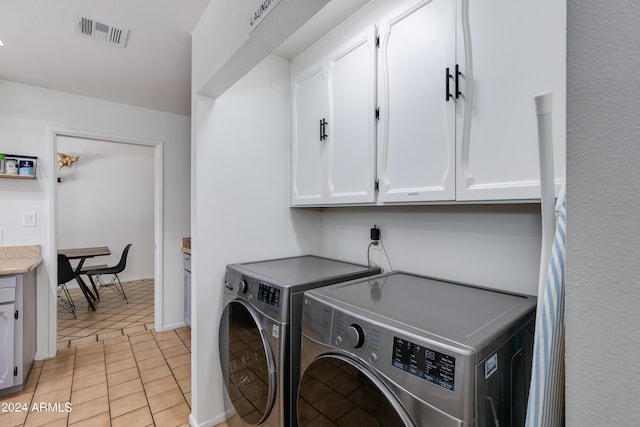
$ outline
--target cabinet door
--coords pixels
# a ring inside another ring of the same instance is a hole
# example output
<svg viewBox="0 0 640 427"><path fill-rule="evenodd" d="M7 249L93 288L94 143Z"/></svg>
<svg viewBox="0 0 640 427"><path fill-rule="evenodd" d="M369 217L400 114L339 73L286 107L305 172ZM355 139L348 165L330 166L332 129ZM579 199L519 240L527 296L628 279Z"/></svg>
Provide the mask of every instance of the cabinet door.
<svg viewBox="0 0 640 427"><path fill-rule="evenodd" d="M1 304L0 309L0 390L14 385L14 378L13 374L14 366L14 303L9 304Z"/></svg>
<svg viewBox="0 0 640 427"><path fill-rule="evenodd" d="M320 121L325 117L325 74L321 63L299 76L294 77L292 86L293 98L292 180L291 184L292 194L292 205L320 204L324 197L324 163L323 158L326 139L322 139Z"/></svg>
<svg viewBox="0 0 640 427"><path fill-rule="evenodd" d="M455 61L455 2L448 0L433 0L421 2L409 10L394 14L380 24L379 81L378 89L380 98L379 155L380 159L379 174L380 184L379 201L384 202L417 202L455 199L455 102L445 100L446 68L454 69Z"/></svg>
<svg viewBox="0 0 640 427"><path fill-rule="evenodd" d="M458 144L457 200L494 200L539 198L539 161L536 119L533 97L547 91L553 91L553 134L556 178L562 176L565 162L566 24L566 2L554 0L485 0L481 2L461 0L458 53L464 76L463 96L458 104Z"/></svg>
<svg viewBox="0 0 640 427"><path fill-rule="evenodd" d="M326 149L327 167L327 193L326 204L344 203L363 203L375 201L376 119L375 118L375 64L376 54L375 29L373 26L364 33L339 49L328 60L328 136Z"/></svg>
<svg viewBox="0 0 640 427"><path fill-rule="evenodd" d="M188 270L184 270L184 319L187 326L191 327L191 274Z"/></svg>

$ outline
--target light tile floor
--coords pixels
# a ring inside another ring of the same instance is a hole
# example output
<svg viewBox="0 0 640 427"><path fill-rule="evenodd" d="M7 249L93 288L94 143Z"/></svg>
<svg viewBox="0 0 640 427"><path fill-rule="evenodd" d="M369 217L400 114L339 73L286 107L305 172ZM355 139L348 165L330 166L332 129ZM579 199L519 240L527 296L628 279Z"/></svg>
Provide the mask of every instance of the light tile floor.
<svg viewBox="0 0 640 427"><path fill-rule="evenodd" d="M102 291L96 312L86 311L87 304L79 290L71 290L77 310L77 319L58 308L58 355L54 358L35 362L23 391L0 397L0 427L17 426L96 426L128 427L147 426L188 426L191 401L191 331L188 327L157 333L153 329L153 280L123 283L130 303L126 304L117 295L109 290Z"/></svg>

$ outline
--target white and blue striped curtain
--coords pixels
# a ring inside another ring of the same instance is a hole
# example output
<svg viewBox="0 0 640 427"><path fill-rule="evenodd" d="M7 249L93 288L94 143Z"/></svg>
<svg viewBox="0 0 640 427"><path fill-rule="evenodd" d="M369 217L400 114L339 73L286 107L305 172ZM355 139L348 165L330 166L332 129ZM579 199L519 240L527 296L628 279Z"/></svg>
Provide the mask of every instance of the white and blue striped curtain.
<svg viewBox="0 0 640 427"><path fill-rule="evenodd" d="M564 425L564 349L565 327L564 321L565 287L566 225L566 201L563 193L558 201L559 211L556 223L556 230L550 257L545 287L538 297L538 302L533 355L532 375L527 412L526 427L556 427Z"/></svg>

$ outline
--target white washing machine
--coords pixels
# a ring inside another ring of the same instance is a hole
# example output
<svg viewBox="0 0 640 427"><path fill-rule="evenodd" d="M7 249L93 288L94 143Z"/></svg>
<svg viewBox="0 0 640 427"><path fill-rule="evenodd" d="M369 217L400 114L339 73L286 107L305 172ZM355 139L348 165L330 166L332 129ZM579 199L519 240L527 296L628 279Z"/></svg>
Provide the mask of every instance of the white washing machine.
<svg viewBox="0 0 640 427"><path fill-rule="evenodd" d="M304 291L379 273L380 269L337 260L308 255L304 256L229 265L226 269L223 312L220 324L219 337L220 360L227 393L226 400L229 426L295 426L295 399L299 376L302 303Z"/></svg>
<svg viewBox="0 0 640 427"><path fill-rule="evenodd" d="M301 381L297 400L298 426L389 426L431 427L458 426L524 426L531 366L536 298L497 291L400 272L392 272L346 283L305 292L302 333Z"/></svg>

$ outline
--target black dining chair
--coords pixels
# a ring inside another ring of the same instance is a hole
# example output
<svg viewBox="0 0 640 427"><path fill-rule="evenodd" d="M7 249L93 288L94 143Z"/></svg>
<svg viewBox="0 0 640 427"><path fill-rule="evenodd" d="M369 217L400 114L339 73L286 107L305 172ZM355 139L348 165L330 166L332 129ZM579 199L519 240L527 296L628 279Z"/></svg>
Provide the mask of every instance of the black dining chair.
<svg viewBox="0 0 640 427"><path fill-rule="evenodd" d="M67 256L58 253L58 291L57 293L59 305L65 310L73 315L76 320L75 305L66 285L69 282L76 279L76 274Z"/></svg>
<svg viewBox="0 0 640 427"><path fill-rule="evenodd" d="M122 253L119 263L115 266L89 270L82 273L87 275L89 278L97 297L99 298L99 293L96 285L99 285L100 289L105 288L109 288L111 289L128 303L127 297L118 275L120 273L126 268L126 263L129 250L132 244L127 244ZM108 281L103 280L102 275L112 275Z"/></svg>

